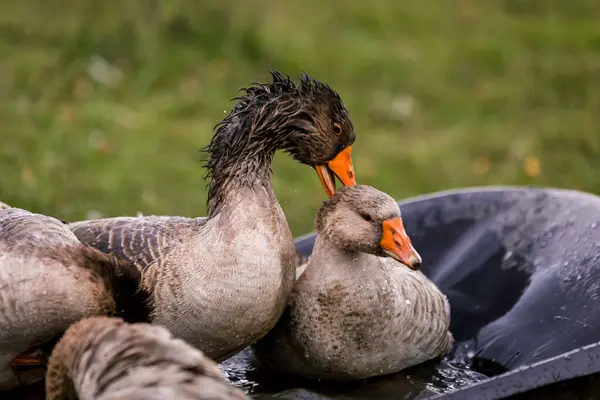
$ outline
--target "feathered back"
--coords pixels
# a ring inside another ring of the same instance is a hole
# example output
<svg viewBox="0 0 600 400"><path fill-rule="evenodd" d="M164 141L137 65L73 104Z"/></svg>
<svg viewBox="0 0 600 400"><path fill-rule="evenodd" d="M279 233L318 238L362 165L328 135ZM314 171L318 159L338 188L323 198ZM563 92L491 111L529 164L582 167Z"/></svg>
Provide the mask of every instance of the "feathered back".
<svg viewBox="0 0 600 400"><path fill-rule="evenodd" d="M219 399L246 399L245 395L238 389L231 386L221 374L217 364L206 357L203 353L181 340L173 338L169 331L162 326L146 324L128 324L118 318L94 317L78 322L69 328L54 349L49 364L46 382L47 400L68 398L76 392L80 399L136 398Z"/></svg>
<svg viewBox="0 0 600 400"><path fill-rule="evenodd" d="M0 208L0 250L15 252L31 251L41 246L48 247L79 243L74 234L60 221L52 217L34 213L18 208Z"/></svg>
<svg viewBox="0 0 600 400"><path fill-rule="evenodd" d="M55 218L16 208L0 209L0 250L7 255L13 255L20 259L27 258L42 261L47 260L49 265L61 265L66 270L76 274L75 269L79 268L93 272L92 278L103 284L107 294L113 298L117 313L131 322L146 321L149 313L147 294L140 291L141 274L131 263L81 243L67 225Z"/></svg>

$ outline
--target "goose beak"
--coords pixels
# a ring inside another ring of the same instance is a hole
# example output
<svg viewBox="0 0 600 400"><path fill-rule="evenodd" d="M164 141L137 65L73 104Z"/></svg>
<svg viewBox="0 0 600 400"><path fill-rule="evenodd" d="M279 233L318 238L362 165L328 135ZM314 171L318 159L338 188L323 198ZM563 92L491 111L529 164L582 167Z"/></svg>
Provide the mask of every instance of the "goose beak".
<svg viewBox="0 0 600 400"><path fill-rule="evenodd" d="M344 150L337 154L335 158L325 164L315 166L317 174L329 198L336 193L335 177L336 175L345 186L352 186L356 185L354 170L351 157L352 147L348 146Z"/></svg>
<svg viewBox="0 0 600 400"><path fill-rule="evenodd" d="M422 264L422 259L412 245L411 241L406 233L401 217L382 221L383 232L380 244L383 251L390 257L400 262L413 270L418 270Z"/></svg>

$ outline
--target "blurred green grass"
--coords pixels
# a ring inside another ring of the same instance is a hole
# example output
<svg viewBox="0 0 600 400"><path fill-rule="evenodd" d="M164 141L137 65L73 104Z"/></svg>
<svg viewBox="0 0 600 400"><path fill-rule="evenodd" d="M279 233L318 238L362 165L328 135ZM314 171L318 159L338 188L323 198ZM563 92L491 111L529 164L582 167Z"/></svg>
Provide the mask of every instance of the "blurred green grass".
<svg viewBox="0 0 600 400"><path fill-rule="evenodd" d="M0 3L0 199L9 204L71 220L89 217L143 214L204 215L206 194L199 149L209 142L213 126L229 111L239 88L269 78L268 69L279 69L293 76L304 71L336 87L351 112L358 133L353 155L358 182L373 185L397 198L461 186L509 184L556 186L600 193L600 123L600 3L594 0L559 1L492 0L343 2L334 0L306 0L302 2L165 0L159 1L26 0ZM311 231L315 212L326 197L313 170L294 163L285 155L277 155L274 165L274 187L295 235Z"/></svg>

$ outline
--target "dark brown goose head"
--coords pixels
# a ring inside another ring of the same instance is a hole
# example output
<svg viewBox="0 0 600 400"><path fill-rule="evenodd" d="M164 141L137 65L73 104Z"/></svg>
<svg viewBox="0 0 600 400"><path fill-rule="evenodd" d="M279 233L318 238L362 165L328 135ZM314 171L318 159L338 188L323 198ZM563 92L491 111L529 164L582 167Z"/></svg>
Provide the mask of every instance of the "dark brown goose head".
<svg viewBox="0 0 600 400"><path fill-rule="evenodd" d="M354 128L349 114L340 97L331 87L304 74L300 78L299 84L295 84L289 77L279 72L272 72L272 83L256 83L244 90L244 95L239 97L231 113L219 123L210 144L204 149L210 156L206 165L210 182L209 199L217 194L217 188L234 177L251 182L253 174L268 173L274 151L281 149L289 153L299 162L314 168L328 196L336 192L335 176L346 186L356 184L351 156L355 135Z"/></svg>
<svg viewBox="0 0 600 400"><path fill-rule="evenodd" d="M372 187L363 185L357 185L350 187L343 187L337 193L324 203L318 212L315 221L316 232L320 235L325 235L336 247L349 251L358 251L384 257L390 257L414 270L419 269L422 262L421 257L412 245L411 241L404 228L399 207L395 200L388 195Z"/></svg>

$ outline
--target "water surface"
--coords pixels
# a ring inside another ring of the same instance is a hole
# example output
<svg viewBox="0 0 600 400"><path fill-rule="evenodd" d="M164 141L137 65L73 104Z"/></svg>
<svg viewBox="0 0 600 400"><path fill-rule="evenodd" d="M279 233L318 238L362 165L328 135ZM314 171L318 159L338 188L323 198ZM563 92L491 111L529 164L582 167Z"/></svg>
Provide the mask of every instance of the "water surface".
<svg viewBox="0 0 600 400"><path fill-rule="evenodd" d="M248 349L222 363L221 368L224 374L234 385L243 389L254 399L337 399L349 400L354 399L423 399L431 395L444 393L453 389L487 379L487 376L473 370L468 345L458 344L449 356L419 365L392 375L351 382L332 382L308 380L291 376L283 376L267 370L262 370L255 364L250 350Z"/></svg>

